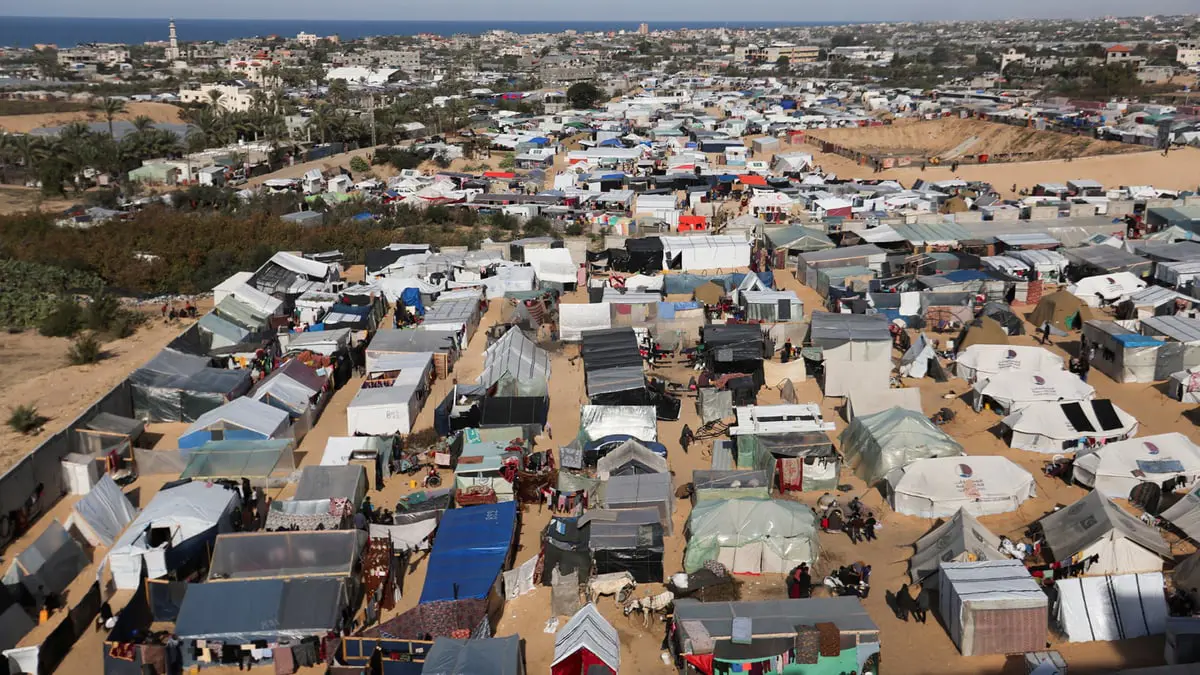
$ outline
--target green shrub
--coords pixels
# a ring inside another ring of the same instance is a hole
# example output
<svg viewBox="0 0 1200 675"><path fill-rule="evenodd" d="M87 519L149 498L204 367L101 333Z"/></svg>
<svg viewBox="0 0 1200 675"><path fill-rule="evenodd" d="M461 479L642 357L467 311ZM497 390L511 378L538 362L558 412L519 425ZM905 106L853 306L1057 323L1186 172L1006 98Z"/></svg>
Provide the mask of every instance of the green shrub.
<svg viewBox="0 0 1200 675"><path fill-rule="evenodd" d="M42 321L39 327L39 331L42 335L50 337L71 337L83 326L83 310L72 298L62 298L54 308Z"/></svg>
<svg viewBox="0 0 1200 675"><path fill-rule="evenodd" d="M138 312L126 310L122 310L112 321L107 327L106 332L115 339L119 339L131 336L147 319L146 315Z"/></svg>
<svg viewBox="0 0 1200 675"><path fill-rule="evenodd" d="M7 421L8 426L15 431L22 434L29 434L34 432L41 428L48 419L39 414L37 408L31 405L20 405L11 409L10 415Z"/></svg>
<svg viewBox="0 0 1200 675"><path fill-rule="evenodd" d="M360 156L354 156L349 163L349 168L356 173L364 173L370 170L370 166L366 160Z"/></svg>
<svg viewBox="0 0 1200 675"><path fill-rule="evenodd" d="M103 331L108 330L110 326L120 314L122 310L119 299L106 293L101 293L93 297L87 305L83 313L84 324L86 328L95 331Z"/></svg>
<svg viewBox="0 0 1200 675"><path fill-rule="evenodd" d="M96 363L104 358L103 344L95 332L86 332L76 338L68 350L67 356L68 362L72 365L84 365Z"/></svg>

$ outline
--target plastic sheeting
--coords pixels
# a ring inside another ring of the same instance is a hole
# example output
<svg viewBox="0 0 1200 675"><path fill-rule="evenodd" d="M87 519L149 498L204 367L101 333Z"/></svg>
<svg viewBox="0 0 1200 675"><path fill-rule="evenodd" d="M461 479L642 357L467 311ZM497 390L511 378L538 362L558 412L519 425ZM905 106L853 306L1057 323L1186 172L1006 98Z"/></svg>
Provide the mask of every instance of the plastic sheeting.
<svg viewBox="0 0 1200 675"><path fill-rule="evenodd" d="M728 390L719 390L711 388L702 388L698 390L696 406L698 414L702 422L707 423L733 417L733 392Z"/></svg>
<svg viewBox="0 0 1200 675"><path fill-rule="evenodd" d="M209 569L209 582L275 578L332 576L347 577L352 575L360 551L365 542L366 534L358 530L267 532L225 534L216 538Z"/></svg>
<svg viewBox="0 0 1200 675"><path fill-rule="evenodd" d="M847 419L852 421L854 417L869 415L896 407L923 414L920 388L875 388L858 383L852 385L847 396Z"/></svg>
<svg viewBox="0 0 1200 675"><path fill-rule="evenodd" d="M964 510L960 509L955 515L916 541L914 545L915 551L910 561L909 577L912 583L936 590L940 578L939 569L942 562L973 562L1009 560L1008 556L1000 551L1000 539Z"/></svg>
<svg viewBox="0 0 1200 675"><path fill-rule="evenodd" d="M136 514L136 510L111 477L105 474L82 499L73 506L73 517L92 546L103 546L110 547L127 525L132 521Z"/></svg>
<svg viewBox="0 0 1200 675"><path fill-rule="evenodd" d="M23 585L30 594L37 594L62 593L89 564L89 559L82 549L56 519L51 522L32 544L18 555L4 576L3 581L6 586Z"/></svg>
<svg viewBox="0 0 1200 675"><path fill-rule="evenodd" d="M288 413L257 400L243 397L232 400L223 406L205 413L196 419L179 438L179 447L185 450L198 447L210 441L227 440L262 440L290 436L290 419Z"/></svg>
<svg viewBox="0 0 1200 675"><path fill-rule="evenodd" d="M367 476L364 467L355 464L344 466L307 466L302 469L295 493L292 499L297 501L326 500L338 498L351 500L352 504L357 508L367 492Z"/></svg>
<svg viewBox="0 0 1200 675"><path fill-rule="evenodd" d="M673 532L673 519L674 495L670 473L662 472L647 474L617 475L610 476L604 486L602 501L605 508L614 510L622 509L655 508L659 515L659 521L668 536Z"/></svg>
<svg viewBox="0 0 1200 675"><path fill-rule="evenodd" d="M567 342L578 342L582 340L585 331L604 330L611 328L611 310L609 305L604 303L585 304L581 303L563 303L559 307L560 339Z"/></svg>
<svg viewBox="0 0 1200 675"><path fill-rule="evenodd" d="M815 563L818 555L816 517L810 507L793 501L743 498L739 499L697 502L688 518L688 530L691 534L684 560L685 570L690 573L700 569L708 560L717 560L735 573L785 573L802 562Z"/></svg>
<svg viewBox="0 0 1200 675"><path fill-rule="evenodd" d="M456 639L440 636L426 655L420 671L422 675L459 675L467 673L474 675L523 675L520 636L514 635L508 637L483 639Z"/></svg>
<svg viewBox="0 0 1200 675"><path fill-rule="evenodd" d="M1032 475L1006 458L994 456L972 456L920 459L888 474L890 499L894 510L898 513L926 518L948 517L961 509L975 516L1003 513L1015 510L1026 500L1036 496L1036 484Z"/></svg>
<svg viewBox="0 0 1200 675"><path fill-rule="evenodd" d="M585 443L616 434L627 434L643 441L658 441L656 411L654 406L608 406L586 405L581 408L579 440Z"/></svg>
<svg viewBox="0 0 1200 675"><path fill-rule="evenodd" d="M505 502L500 504L472 506L449 510L443 516L429 561L427 574L420 600L421 604L438 601L486 598L494 587L508 557L516 526L516 502Z"/></svg>
<svg viewBox="0 0 1200 675"><path fill-rule="evenodd" d="M1059 598L1057 621L1069 642L1112 641L1162 634L1166 631L1167 607L1164 592L1164 581L1162 573L1151 573L1072 578L1056 580Z"/></svg>
<svg viewBox="0 0 1200 675"><path fill-rule="evenodd" d="M550 361L548 353L533 342L517 327L510 327L508 331L485 350L483 371L477 380L479 384L490 387L504 379L510 379L515 382L515 391L505 393L521 396L538 396L548 394L548 382L550 375Z"/></svg>
<svg viewBox="0 0 1200 675"><path fill-rule="evenodd" d="M864 362L891 361L892 339L888 329L888 319L882 315L837 314L825 312L813 312L810 321L810 342L815 347L820 347L825 361L841 361Z"/></svg>
<svg viewBox="0 0 1200 675"><path fill-rule="evenodd" d="M562 284L573 284L577 282L577 266L571 257L569 249L565 248L530 248L526 247L524 253L525 261L534 268L538 281Z"/></svg>
<svg viewBox="0 0 1200 675"><path fill-rule="evenodd" d="M222 478L242 479L246 478L256 485L271 483L271 479L284 482L295 469L294 446L292 440L270 440L266 441L228 441L210 442L194 450L186 456L187 463L179 477L185 479L210 480Z"/></svg>
<svg viewBox="0 0 1200 675"><path fill-rule="evenodd" d="M962 446L921 414L899 408L892 408L876 414L855 417L840 437L841 449L846 461L864 481L872 484L885 477L889 472L919 459L958 456L964 453Z"/></svg>
<svg viewBox="0 0 1200 675"><path fill-rule="evenodd" d="M1120 574L1161 571L1162 559L1171 557L1170 548L1156 529L1129 514L1098 491L1092 491L1081 499L1044 517L1039 521L1046 544L1055 560L1063 560L1076 555L1086 556L1099 555L1099 560L1088 569L1091 574Z"/></svg>
<svg viewBox="0 0 1200 675"><path fill-rule="evenodd" d="M321 636L339 626L342 610L347 601L343 579L311 579L236 581L221 583L191 584L184 598L176 624L175 633L183 640L211 639L234 645L247 644L257 640L275 642L283 639L297 641L309 636Z"/></svg>
<svg viewBox="0 0 1200 675"><path fill-rule="evenodd" d="M669 465L665 457L659 455L635 439L630 439L610 451L598 460L596 466L598 475L602 480L606 480L612 475L620 475L626 473L669 473Z"/></svg>
<svg viewBox="0 0 1200 675"><path fill-rule="evenodd" d="M580 672L580 668L574 666L573 658L584 649L602 663L613 673L619 672L620 660L620 640L617 631L600 613L594 604L588 604L575 613L557 633L555 637L554 655L551 664L551 675L575 675Z"/></svg>

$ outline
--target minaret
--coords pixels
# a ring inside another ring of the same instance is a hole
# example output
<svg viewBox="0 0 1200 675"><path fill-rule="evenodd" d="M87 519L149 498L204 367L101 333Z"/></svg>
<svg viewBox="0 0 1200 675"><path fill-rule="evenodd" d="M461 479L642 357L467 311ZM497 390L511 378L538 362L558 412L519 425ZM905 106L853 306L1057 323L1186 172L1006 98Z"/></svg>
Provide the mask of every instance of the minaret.
<svg viewBox="0 0 1200 675"><path fill-rule="evenodd" d="M165 53L166 60L172 62L180 59L180 52L178 46L177 36L175 23L172 17L169 23L169 46Z"/></svg>

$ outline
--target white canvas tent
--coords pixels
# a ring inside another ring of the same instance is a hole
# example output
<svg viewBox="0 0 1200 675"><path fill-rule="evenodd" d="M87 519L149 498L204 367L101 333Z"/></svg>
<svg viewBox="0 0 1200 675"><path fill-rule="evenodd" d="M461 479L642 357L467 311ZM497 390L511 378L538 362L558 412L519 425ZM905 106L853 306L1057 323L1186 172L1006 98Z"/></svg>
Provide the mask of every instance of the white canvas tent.
<svg viewBox="0 0 1200 675"><path fill-rule="evenodd" d="M1173 505L1160 514L1162 518L1170 522L1183 532L1194 541L1200 541L1200 483L1190 489L1186 494Z"/></svg>
<svg viewBox="0 0 1200 675"><path fill-rule="evenodd" d="M1056 580L1059 597L1057 623L1070 642L1115 641L1165 633L1167 614L1163 576L1160 571L1150 573L1072 578Z"/></svg>
<svg viewBox="0 0 1200 675"><path fill-rule="evenodd" d="M1010 447L1029 451L1047 453L1060 453L1073 450L1081 439L1102 439L1108 441L1121 440L1136 434L1138 427L1138 419L1104 399L1090 401L1065 403L1056 401L1035 402L1004 418L1001 423L1010 431Z"/></svg>
<svg viewBox="0 0 1200 675"><path fill-rule="evenodd" d="M1093 491L1073 504L1047 515L1039 521L1046 544L1055 560L1066 560L1078 555L1082 559L1096 556L1096 562L1086 569L1088 575L1134 574L1145 572L1161 572L1164 558L1171 556L1170 548L1156 529L1127 513L1097 490Z"/></svg>
<svg viewBox="0 0 1200 675"><path fill-rule="evenodd" d="M535 248L525 247L524 252L525 262L529 263L534 268L538 281L562 284L575 284L577 280L577 265L573 262L569 248Z"/></svg>
<svg viewBox="0 0 1200 675"><path fill-rule="evenodd" d="M1167 480L1181 476L1185 478L1185 485L1192 485L1200 476L1200 447L1182 433L1172 432L1111 443L1076 457L1073 473L1074 479L1081 484L1093 488L1108 497L1127 499L1134 488L1142 483L1160 485Z"/></svg>
<svg viewBox="0 0 1200 675"><path fill-rule="evenodd" d="M894 510L899 513L927 518L950 517L961 509L975 516L1003 513L1015 510L1026 500L1036 496L1036 484L1032 475L1005 457L977 455L973 456L921 459L888 473L888 495Z"/></svg>
<svg viewBox="0 0 1200 675"><path fill-rule="evenodd" d="M389 386L369 386L367 381L347 407L348 434L387 435L412 433L412 426L426 401L433 365L433 353L397 353L377 360L377 367L386 368L386 373L394 375Z"/></svg>
<svg viewBox="0 0 1200 675"><path fill-rule="evenodd" d="M1167 385L1169 397L1184 403L1200 403L1200 365L1189 369L1177 372L1171 375Z"/></svg>
<svg viewBox="0 0 1200 675"><path fill-rule="evenodd" d="M872 414L896 407L922 414L921 392L920 388L880 388L868 386L862 383L858 383L851 386L847 399L846 408L847 421L852 421L854 417Z"/></svg>
<svg viewBox="0 0 1200 675"><path fill-rule="evenodd" d="M915 551L909 563L909 576L912 583L920 585L924 588L937 589L939 577L939 568L942 562L970 562L1008 560L1009 556L1000 551L1000 539L964 510L960 509L955 515L916 541L914 545Z"/></svg>
<svg viewBox="0 0 1200 675"><path fill-rule="evenodd" d="M626 473L668 473L670 469L666 458L654 452L635 439L629 439L610 451L598 460L596 465L597 475L601 480L606 480L612 475L620 475ZM631 465L637 466L632 470Z"/></svg>
<svg viewBox="0 0 1200 675"><path fill-rule="evenodd" d="M973 405L976 411L982 410L985 399L991 399L1003 414L1019 411L1037 402L1080 402L1093 400L1096 390L1072 373L1059 370L1052 370L1037 374L1026 371L1002 372L977 381L973 387Z"/></svg>
<svg viewBox="0 0 1200 675"><path fill-rule="evenodd" d="M686 271L739 268L745 268L750 266L751 245L748 239L731 235L693 235L691 236L664 236L660 238L663 245L665 262L669 267Z"/></svg>
<svg viewBox="0 0 1200 675"><path fill-rule="evenodd" d="M1121 301L1138 291L1145 288L1147 284L1139 277L1130 272L1117 272L1110 274L1086 277L1079 280L1073 285L1068 286L1067 290L1091 307L1099 307L1103 298L1103 304L1113 304Z"/></svg>
<svg viewBox="0 0 1200 675"><path fill-rule="evenodd" d="M560 339L566 342L581 342L584 331L603 330L611 328L611 307L606 303L562 303L559 307Z"/></svg>
<svg viewBox="0 0 1200 675"><path fill-rule="evenodd" d="M954 642L964 656L1029 652L1044 648L1047 631L1048 598L1021 562L1013 560L958 563L942 563L939 575L939 611Z"/></svg>
<svg viewBox="0 0 1200 675"><path fill-rule="evenodd" d="M89 492L72 507L72 515L68 518L66 527L69 531L73 525L93 547L104 546L111 546L120 534L136 515L136 510L110 476L106 474L93 486Z"/></svg>
<svg viewBox="0 0 1200 675"><path fill-rule="evenodd" d="M211 531L221 533L233 530L229 515L238 501L236 492L215 484L191 482L158 493L148 504L112 547L108 557L116 587L123 590L137 589L144 567L148 578L161 578L169 573L166 562L167 548L176 549L189 540ZM150 537L154 531L162 531L168 535L169 544L151 545Z"/></svg>
<svg viewBox="0 0 1200 675"><path fill-rule="evenodd" d="M989 377L998 373L1014 371L1030 371L1044 374L1049 371L1063 369L1064 363L1062 358L1041 347L1031 346L980 344L972 344L956 356L956 374L969 382Z"/></svg>

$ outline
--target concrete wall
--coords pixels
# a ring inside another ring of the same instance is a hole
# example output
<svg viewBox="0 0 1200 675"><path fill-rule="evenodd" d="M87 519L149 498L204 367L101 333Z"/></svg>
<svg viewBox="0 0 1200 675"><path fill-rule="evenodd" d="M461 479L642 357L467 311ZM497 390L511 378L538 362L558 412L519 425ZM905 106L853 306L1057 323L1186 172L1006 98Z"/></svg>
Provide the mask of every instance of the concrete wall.
<svg viewBox="0 0 1200 675"><path fill-rule="evenodd" d="M1015 221L1020 219L1020 211L1013 209L1002 210L993 212L993 216L992 220L997 221Z"/></svg>
<svg viewBox="0 0 1200 675"><path fill-rule="evenodd" d="M1183 206L1200 206L1200 195L1194 195L1185 197L1181 200Z"/></svg>
<svg viewBox="0 0 1200 675"><path fill-rule="evenodd" d="M1175 205L1175 200L1169 199L1146 199L1145 204L1146 208L1152 208L1171 207Z"/></svg>
<svg viewBox="0 0 1200 675"><path fill-rule="evenodd" d="M983 221L983 213L978 211L965 211L954 214L954 221L957 223L975 223Z"/></svg>
<svg viewBox="0 0 1200 675"><path fill-rule="evenodd" d="M1088 217L1096 215L1096 205L1085 203L1075 203L1071 204L1069 213L1070 217Z"/></svg>
<svg viewBox="0 0 1200 675"><path fill-rule="evenodd" d="M1107 216L1117 218L1133 213L1134 209L1134 202L1131 200L1111 200L1108 204L1108 209Z"/></svg>
<svg viewBox="0 0 1200 675"><path fill-rule="evenodd" d="M1036 206L1030 208L1029 219L1032 220L1049 220L1057 218L1059 213L1058 207L1052 206Z"/></svg>

